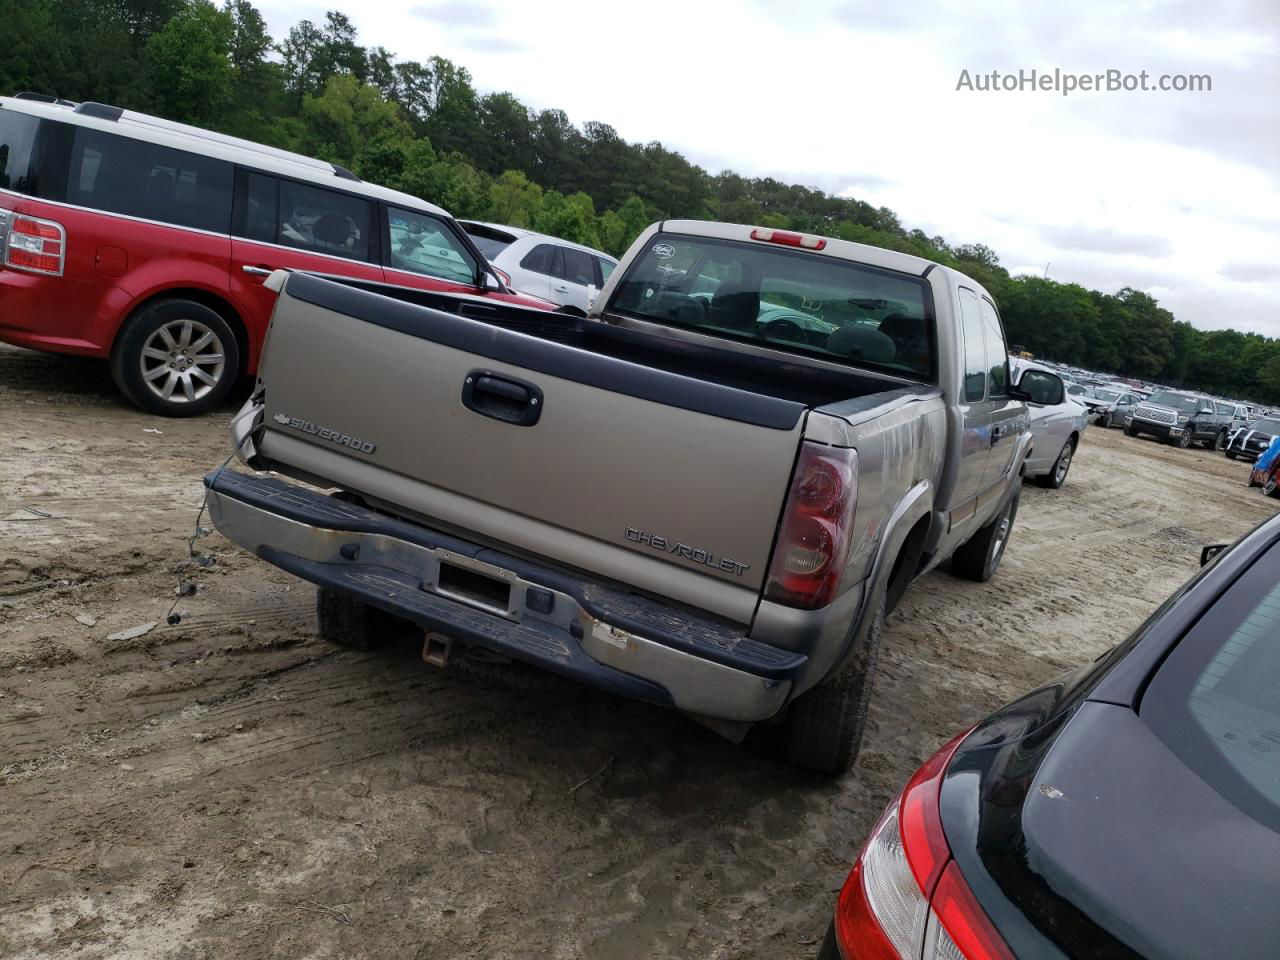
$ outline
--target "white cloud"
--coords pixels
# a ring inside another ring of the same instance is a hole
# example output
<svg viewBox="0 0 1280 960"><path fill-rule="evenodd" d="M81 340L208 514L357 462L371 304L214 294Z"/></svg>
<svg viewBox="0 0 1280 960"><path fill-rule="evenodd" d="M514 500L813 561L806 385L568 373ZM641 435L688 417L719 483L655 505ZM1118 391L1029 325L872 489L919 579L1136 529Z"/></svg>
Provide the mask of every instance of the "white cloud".
<svg viewBox="0 0 1280 960"><path fill-rule="evenodd" d="M681 6L565 0L555 5L495 1L470 14L463 3L422 4L443 14L426 20L403 7L370 5L348 9L366 44L383 44L405 58L447 57L469 69L481 90L510 90L532 108L563 107L574 121L604 120L630 141L659 140L705 166L799 182L892 207L906 224L960 243L985 242L1009 265L1050 265L1050 277L1110 289L1127 284L1150 291L1181 318L1204 328L1232 325L1280 336L1280 292L1237 266L1280 263L1280 71L1280 6L1273 0L1226 0L1209 8L1194 0L1135 0L1120 6L1099 0L1067 5L1016 5L1000 0L925 0L904 17L866 0L714 0ZM960 70L1054 69L1084 72L1107 69L1213 75L1211 93L956 93ZM277 38L301 16L318 17L316 6L282 1L261 8Z"/></svg>

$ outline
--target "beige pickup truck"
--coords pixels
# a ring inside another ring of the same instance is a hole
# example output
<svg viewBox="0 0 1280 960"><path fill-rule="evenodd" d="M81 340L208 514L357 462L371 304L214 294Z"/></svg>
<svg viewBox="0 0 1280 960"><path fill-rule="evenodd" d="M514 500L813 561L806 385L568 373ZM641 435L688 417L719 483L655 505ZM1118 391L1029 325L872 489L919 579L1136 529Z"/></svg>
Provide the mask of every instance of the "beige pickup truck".
<svg viewBox="0 0 1280 960"><path fill-rule="evenodd" d="M995 304L978 283L952 269L903 254L839 240L724 223L669 221L651 226L633 245L583 318L280 271L268 283L278 293L257 389L233 425L235 447L252 472L222 469L207 477L211 515L222 533L268 562L319 585L320 631L339 644L372 643L388 614L422 628L428 660L530 664L623 695L680 710L735 740L762 721L780 726L792 762L832 774L848 769L861 739L883 621L914 577L948 560L954 574L980 581L994 574L1010 537L1031 440L1026 405L1009 378L1005 340Z"/></svg>

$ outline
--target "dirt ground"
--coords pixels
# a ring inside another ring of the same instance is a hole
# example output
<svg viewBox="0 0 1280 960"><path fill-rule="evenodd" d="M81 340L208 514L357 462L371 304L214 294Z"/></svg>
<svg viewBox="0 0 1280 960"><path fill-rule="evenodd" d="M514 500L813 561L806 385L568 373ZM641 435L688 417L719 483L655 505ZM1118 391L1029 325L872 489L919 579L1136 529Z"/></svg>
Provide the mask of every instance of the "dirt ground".
<svg viewBox="0 0 1280 960"><path fill-rule="evenodd" d="M855 771L836 784L810 778L723 741L676 714L590 692L519 694L426 666L411 646L373 655L338 651L316 640L312 589L236 550L215 534L200 543L218 562L198 572L199 593L180 600L181 624L164 625L202 492L199 477L226 456L228 409L193 423L148 418L122 403L101 365L0 347L0 774L0 956L22 958L418 958L585 957L812 958L853 855L886 800L937 745L1016 694L1106 650L1196 569L1200 544L1232 540L1280 507L1244 485L1248 468L1206 451L1183 451L1091 427L1064 490L1027 489L1003 569L989 585L973 585L938 571L914 585L889 623L864 751ZM133 640L109 636L152 621L160 625Z"/></svg>

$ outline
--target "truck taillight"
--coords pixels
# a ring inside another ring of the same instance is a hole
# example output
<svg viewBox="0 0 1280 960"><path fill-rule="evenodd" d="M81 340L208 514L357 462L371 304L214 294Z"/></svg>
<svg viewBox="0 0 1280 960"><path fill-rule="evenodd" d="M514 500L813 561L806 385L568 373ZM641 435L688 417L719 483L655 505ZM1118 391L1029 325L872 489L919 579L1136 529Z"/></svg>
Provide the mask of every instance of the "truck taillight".
<svg viewBox="0 0 1280 960"><path fill-rule="evenodd" d="M836 939L842 956L854 960L1014 960L1012 955L965 882L948 848L940 817L939 796L947 765L966 734L951 740L918 770L900 796L893 800L874 829L839 896L835 916Z"/></svg>
<svg viewBox="0 0 1280 960"><path fill-rule="evenodd" d="M61 224L20 214L11 214L8 219L8 227L3 252L5 266L26 271L54 275L62 275L64 269L66 244L64 228Z"/></svg>
<svg viewBox="0 0 1280 960"><path fill-rule="evenodd" d="M751 232L751 239L814 250L823 250L826 245L826 239L821 237L779 230L756 228Z"/></svg>
<svg viewBox="0 0 1280 960"><path fill-rule="evenodd" d="M853 449L831 447L806 442L802 446L773 553L765 591L765 598L790 606L813 609L826 605L834 597L842 576L851 536L857 490L857 455Z"/></svg>

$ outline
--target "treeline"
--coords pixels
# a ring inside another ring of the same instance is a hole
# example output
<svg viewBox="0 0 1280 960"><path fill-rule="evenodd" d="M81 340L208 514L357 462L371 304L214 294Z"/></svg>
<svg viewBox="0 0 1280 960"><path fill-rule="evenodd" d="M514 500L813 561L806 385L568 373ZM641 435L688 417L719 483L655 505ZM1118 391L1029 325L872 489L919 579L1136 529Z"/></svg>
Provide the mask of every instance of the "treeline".
<svg viewBox="0 0 1280 960"><path fill-rule="evenodd" d="M606 122L573 123L563 110L531 111L509 92L480 94L467 70L443 58L403 59L383 47L363 47L346 15L330 11L321 24L302 20L276 41L249 0L226 0L224 7L205 0L0 0L5 37L0 47L0 92L36 90L75 100L97 100L149 112L331 160L367 179L415 194L461 216L525 226L619 254L649 222L668 217L710 218L813 232L913 253L962 269L987 286L1001 305L1010 340L1045 358L1261 402L1280 403L1280 341L1230 330L1205 332L1178 321L1146 293L1126 288L1113 295L1037 277L1012 277L983 244L957 244L904 227L893 210L768 178L746 178L727 170L714 176L658 142L628 143Z"/></svg>

